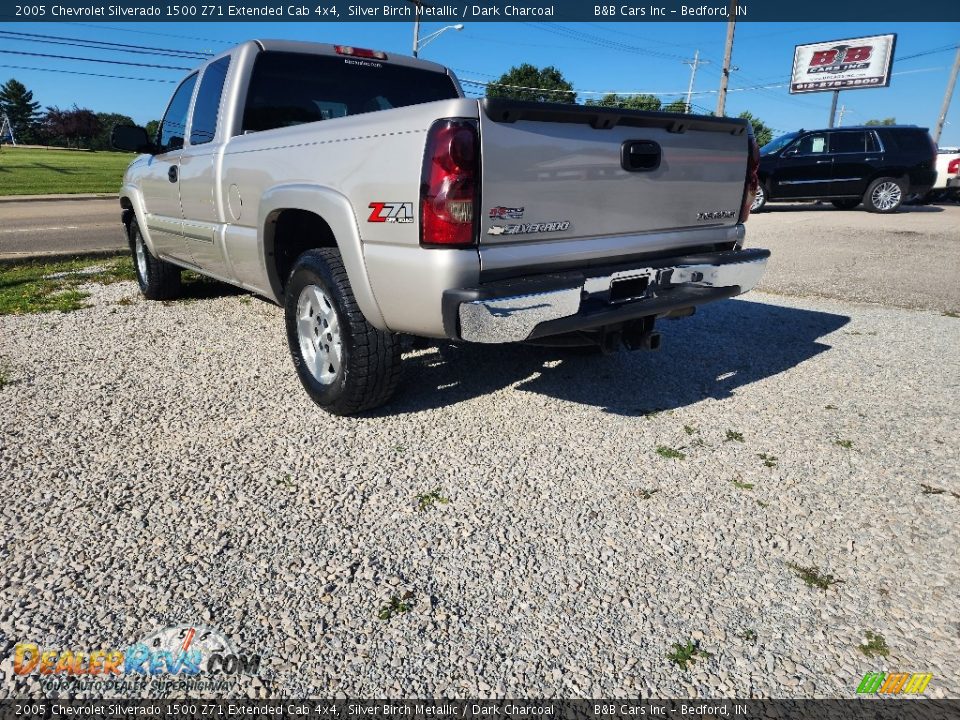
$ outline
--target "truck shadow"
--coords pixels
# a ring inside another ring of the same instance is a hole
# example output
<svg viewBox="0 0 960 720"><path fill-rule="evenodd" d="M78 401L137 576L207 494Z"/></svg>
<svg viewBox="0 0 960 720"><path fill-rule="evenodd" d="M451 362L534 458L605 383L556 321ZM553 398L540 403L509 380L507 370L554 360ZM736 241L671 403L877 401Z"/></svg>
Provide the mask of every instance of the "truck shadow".
<svg viewBox="0 0 960 720"><path fill-rule="evenodd" d="M518 389L576 403L601 407L608 413L633 416L682 407L708 398L722 399L730 396L737 388L781 373L832 348L819 340L847 324L851 318L841 315L741 300L729 300L702 308L694 317L675 322L663 321L657 325L663 336L663 349L658 353L638 352L601 356L571 350L518 345L500 346L442 343L420 355L406 358L403 388L394 401L374 415L394 415L450 406L515 385Z"/></svg>

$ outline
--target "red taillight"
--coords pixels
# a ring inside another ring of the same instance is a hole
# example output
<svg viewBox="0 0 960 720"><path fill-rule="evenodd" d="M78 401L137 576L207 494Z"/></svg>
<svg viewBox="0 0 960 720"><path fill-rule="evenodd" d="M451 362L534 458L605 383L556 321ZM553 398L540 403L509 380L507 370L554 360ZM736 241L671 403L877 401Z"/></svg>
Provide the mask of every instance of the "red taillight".
<svg viewBox="0 0 960 720"><path fill-rule="evenodd" d="M421 177L420 210L420 241L423 246L470 246L476 243L476 223L479 188L479 138L475 121L446 119L434 122L428 134Z"/></svg>
<svg viewBox="0 0 960 720"><path fill-rule="evenodd" d="M382 60L386 60L387 56L384 52L380 51L361 48L357 48L350 46L337 45L333 47L338 54L362 58Z"/></svg>
<svg viewBox="0 0 960 720"><path fill-rule="evenodd" d="M958 157L949 162L948 167L948 174L960 174L960 157Z"/></svg>
<svg viewBox="0 0 960 720"><path fill-rule="evenodd" d="M759 186L759 179L758 175L759 167L759 147L755 138L750 134L749 141L749 153L745 183L745 188L738 222L742 223L747 220Z"/></svg>

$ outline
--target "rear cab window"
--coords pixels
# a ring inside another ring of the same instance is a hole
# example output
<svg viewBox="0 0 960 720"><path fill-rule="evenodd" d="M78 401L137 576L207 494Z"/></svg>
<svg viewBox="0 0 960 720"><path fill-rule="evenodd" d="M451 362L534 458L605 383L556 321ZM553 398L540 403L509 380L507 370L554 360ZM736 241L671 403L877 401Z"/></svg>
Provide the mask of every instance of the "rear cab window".
<svg viewBox="0 0 960 720"><path fill-rule="evenodd" d="M460 97L453 80L445 73L419 68L396 65L381 61L359 60L355 58L291 52L265 51L257 56L250 81L243 117L242 132L255 132L383 110Z"/></svg>
<svg viewBox="0 0 960 720"><path fill-rule="evenodd" d="M197 145L212 142L215 137L222 93L230 63L230 56L226 56L208 65L204 71L196 97L191 125L190 140L191 145Z"/></svg>

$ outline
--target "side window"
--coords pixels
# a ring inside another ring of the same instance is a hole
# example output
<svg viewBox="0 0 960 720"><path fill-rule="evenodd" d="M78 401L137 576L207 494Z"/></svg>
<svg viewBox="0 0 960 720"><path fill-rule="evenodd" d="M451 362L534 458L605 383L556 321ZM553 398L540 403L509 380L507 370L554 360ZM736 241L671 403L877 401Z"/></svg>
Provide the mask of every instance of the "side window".
<svg viewBox="0 0 960 720"><path fill-rule="evenodd" d="M882 148L876 135L874 132L866 132L866 152L871 153L878 152L882 152Z"/></svg>
<svg viewBox="0 0 960 720"><path fill-rule="evenodd" d="M230 57L227 56L209 65L204 71L197 95L191 124L190 143L195 145L212 142L215 136L222 93L230 63Z"/></svg>
<svg viewBox="0 0 960 720"><path fill-rule="evenodd" d="M797 149L797 155L806 155L826 153L828 150L827 138L826 134L812 134L804 137L793 146Z"/></svg>
<svg viewBox="0 0 960 720"><path fill-rule="evenodd" d="M190 102L197 79L197 75L193 74L180 85L171 100L160 126L159 139L160 152L166 152L179 149L183 147L186 130L186 125Z"/></svg>
<svg viewBox="0 0 960 720"><path fill-rule="evenodd" d="M867 134L863 132L852 131L850 132L831 133L830 144L831 153L861 153L865 152L865 139Z"/></svg>

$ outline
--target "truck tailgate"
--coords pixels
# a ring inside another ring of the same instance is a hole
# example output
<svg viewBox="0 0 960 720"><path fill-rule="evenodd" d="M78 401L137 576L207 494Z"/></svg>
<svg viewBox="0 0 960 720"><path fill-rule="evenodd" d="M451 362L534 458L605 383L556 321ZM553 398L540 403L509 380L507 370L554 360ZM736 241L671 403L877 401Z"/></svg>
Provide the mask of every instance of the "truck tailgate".
<svg viewBox="0 0 960 720"><path fill-rule="evenodd" d="M639 235L672 230L736 225L743 196L749 149L748 123L742 120L576 106L528 103L489 98L481 102L481 244L536 242L616 235Z"/></svg>

